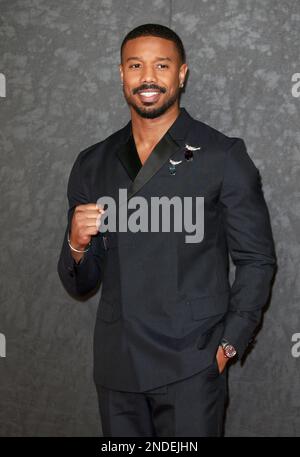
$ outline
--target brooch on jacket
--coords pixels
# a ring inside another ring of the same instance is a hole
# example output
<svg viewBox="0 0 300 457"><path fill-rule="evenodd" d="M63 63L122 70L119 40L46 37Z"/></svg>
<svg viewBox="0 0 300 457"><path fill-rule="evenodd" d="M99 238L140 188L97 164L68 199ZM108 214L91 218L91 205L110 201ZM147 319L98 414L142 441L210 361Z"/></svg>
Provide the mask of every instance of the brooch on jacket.
<svg viewBox="0 0 300 457"><path fill-rule="evenodd" d="M199 150L202 148L200 147L196 147L186 144L185 143L184 156L186 161L190 162L194 159L193 158L194 151ZM175 175L176 173L176 166L183 162L181 161L183 160L177 161L175 161L171 159L169 159L170 164L169 166L169 170L171 175Z"/></svg>
<svg viewBox="0 0 300 457"><path fill-rule="evenodd" d="M175 161L171 159L169 159L170 164L169 166L169 170L171 175L175 175L176 171L176 166L182 162L182 160L178 161Z"/></svg>

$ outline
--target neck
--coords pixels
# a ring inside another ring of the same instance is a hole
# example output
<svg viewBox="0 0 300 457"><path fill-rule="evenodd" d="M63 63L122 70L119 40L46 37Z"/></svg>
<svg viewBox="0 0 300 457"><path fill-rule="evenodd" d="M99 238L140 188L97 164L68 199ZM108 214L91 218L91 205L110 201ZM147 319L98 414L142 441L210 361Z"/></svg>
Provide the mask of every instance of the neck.
<svg viewBox="0 0 300 457"><path fill-rule="evenodd" d="M137 114L135 110L131 108L131 112L132 130L133 134L136 144L142 144L150 147L158 143L170 127L174 122L180 113L180 108L178 104L174 104L173 106L162 115L154 119L150 119L144 118Z"/></svg>

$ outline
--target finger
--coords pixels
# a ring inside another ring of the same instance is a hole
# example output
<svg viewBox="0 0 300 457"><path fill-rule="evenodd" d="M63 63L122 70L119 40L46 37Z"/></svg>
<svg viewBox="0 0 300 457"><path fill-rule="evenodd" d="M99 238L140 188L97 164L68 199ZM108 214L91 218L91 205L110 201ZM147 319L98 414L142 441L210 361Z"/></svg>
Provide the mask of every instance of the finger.
<svg viewBox="0 0 300 457"><path fill-rule="evenodd" d="M95 210L97 211L91 210L89 210L84 212L84 217L91 218L95 218L99 216L100 215L104 214L105 213L101 211L103 210Z"/></svg>
<svg viewBox="0 0 300 457"><path fill-rule="evenodd" d="M101 219L102 218L95 218L93 219L88 219L85 224L84 226L87 227L95 227L100 223Z"/></svg>
<svg viewBox="0 0 300 457"><path fill-rule="evenodd" d="M97 226L89 226L91 227L86 227L84 231L81 235L81 237L83 237L95 235L99 232L98 231L96 227Z"/></svg>
<svg viewBox="0 0 300 457"><path fill-rule="evenodd" d="M75 215L74 217L78 224L86 223L84 222L86 221L91 219L91 220L95 219L99 216L103 217L103 213L102 213L98 211L91 210L87 211L78 211Z"/></svg>
<svg viewBox="0 0 300 457"><path fill-rule="evenodd" d="M92 210L99 211L99 207L94 203L90 203L86 204L80 204L76 206L76 209L82 211L88 210Z"/></svg>

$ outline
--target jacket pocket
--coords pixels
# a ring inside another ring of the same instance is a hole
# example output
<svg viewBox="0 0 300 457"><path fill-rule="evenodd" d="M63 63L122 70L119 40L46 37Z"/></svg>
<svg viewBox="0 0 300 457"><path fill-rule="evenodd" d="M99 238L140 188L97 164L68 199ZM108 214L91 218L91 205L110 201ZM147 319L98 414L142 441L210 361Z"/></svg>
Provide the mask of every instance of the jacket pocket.
<svg viewBox="0 0 300 457"><path fill-rule="evenodd" d="M229 289L219 294L203 296L187 299L186 303L190 306L192 318L195 320L199 320L209 318L220 314L224 314L228 311L229 297Z"/></svg>

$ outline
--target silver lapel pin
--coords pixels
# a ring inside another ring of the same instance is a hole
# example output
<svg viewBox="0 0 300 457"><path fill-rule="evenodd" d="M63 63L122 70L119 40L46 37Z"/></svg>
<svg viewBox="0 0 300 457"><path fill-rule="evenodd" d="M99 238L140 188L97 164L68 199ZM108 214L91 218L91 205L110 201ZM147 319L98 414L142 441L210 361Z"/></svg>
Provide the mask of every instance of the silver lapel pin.
<svg viewBox="0 0 300 457"><path fill-rule="evenodd" d="M202 148L200 147L194 147L187 144L185 144L185 151L184 156L185 154L185 159L188 161L192 161L193 159L193 151L199 150Z"/></svg>
<svg viewBox="0 0 300 457"><path fill-rule="evenodd" d="M182 160L178 161L175 161L171 159L169 159L171 164L173 165L177 165L182 162Z"/></svg>
<svg viewBox="0 0 300 457"><path fill-rule="evenodd" d="M202 148L200 147L194 147L187 144L185 144L185 148L190 151L194 151L199 150Z"/></svg>
<svg viewBox="0 0 300 457"><path fill-rule="evenodd" d="M176 171L176 166L182 162L182 160L178 161L175 161L171 159L169 159L170 164L169 166L169 170L171 175L175 175Z"/></svg>

